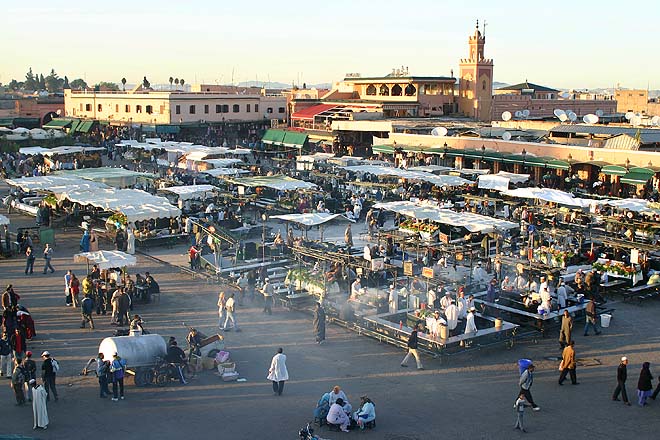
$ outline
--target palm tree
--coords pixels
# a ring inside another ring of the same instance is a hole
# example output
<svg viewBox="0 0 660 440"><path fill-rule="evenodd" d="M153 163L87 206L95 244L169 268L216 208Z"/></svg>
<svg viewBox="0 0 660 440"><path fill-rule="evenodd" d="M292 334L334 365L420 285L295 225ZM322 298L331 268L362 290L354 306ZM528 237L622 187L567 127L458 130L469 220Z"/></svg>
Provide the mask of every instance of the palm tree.
<svg viewBox="0 0 660 440"><path fill-rule="evenodd" d="M185 80L184 79L180 79L180 85L182 86L182 90L184 90L184 87L183 87L185 83Z"/></svg>
<svg viewBox="0 0 660 440"><path fill-rule="evenodd" d="M174 78L170 76L169 78L170 88L171 89L172 89L172 85L174 80Z"/></svg>
<svg viewBox="0 0 660 440"><path fill-rule="evenodd" d="M125 77L121 79L121 81L123 88L124 93L125 91L125 86L127 81Z"/></svg>
<svg viewBox="0 0 660 440"><path fill-rule="evenodd" d="M176 90L178 90L178 86L180 81L177 77L174 81L174 82L176 86Z"/></svg>

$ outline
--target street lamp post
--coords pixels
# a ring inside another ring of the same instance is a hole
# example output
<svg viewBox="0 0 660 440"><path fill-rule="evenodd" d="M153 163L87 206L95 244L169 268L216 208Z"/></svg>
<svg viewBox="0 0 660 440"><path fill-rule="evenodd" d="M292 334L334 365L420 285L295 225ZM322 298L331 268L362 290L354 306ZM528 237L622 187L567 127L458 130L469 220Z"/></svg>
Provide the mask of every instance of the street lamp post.
<svg viewBox="0 0 660 440"><path fill-rule="evenodd" d="M265 211L261 214L262 224L262 263L265 263L265 259L266 233L266 222L268 219L268 215Z"/></svg>

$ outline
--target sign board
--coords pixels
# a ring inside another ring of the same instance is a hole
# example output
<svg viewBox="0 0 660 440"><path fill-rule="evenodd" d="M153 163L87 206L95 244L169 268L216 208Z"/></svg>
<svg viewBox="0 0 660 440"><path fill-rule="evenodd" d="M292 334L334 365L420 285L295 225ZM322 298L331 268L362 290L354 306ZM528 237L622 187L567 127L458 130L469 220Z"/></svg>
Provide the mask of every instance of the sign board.
<svg viewBox="0 0 660 440"><path fill-rule="evenodd" d="M384 259L382 258L375 258L371 260L371 269L372 271L376 271L384 269Z"/></svg>
<svg viewBox="0 0 660 440"><path fill-rule="evenodd" d="M439 233L439 241L443 243L448 244L449 242L449 237L448 235L443 233Z"/></svg>
<svg viewBox="0 0 660 440"><path fill-rule="evenodd" d="M409 261L405 261L403 264L403 269L404 275L409 276L413 276L413 262Z"/></svg>
<svg viewBox="0 0 660 440"><path fill-rule="evenodd" d="M245 187L243 186L238 186L237 191L238 189L238 193L240 196L244 196L245 194Z"/></svg>
<svg viewBox="0 0 660 440"><path fill-rule="evenodd" d="M640 260L639 257L640 257L638 249L631 249L631 253L630 262L632 264L640 264Z"/></svg>
<svg viewBox="0 0 660 440"><path fill-rule="evenodd" d="M422 270L422 276L430 279L434 277L434 272L432 267L424 267Z"/></svg>

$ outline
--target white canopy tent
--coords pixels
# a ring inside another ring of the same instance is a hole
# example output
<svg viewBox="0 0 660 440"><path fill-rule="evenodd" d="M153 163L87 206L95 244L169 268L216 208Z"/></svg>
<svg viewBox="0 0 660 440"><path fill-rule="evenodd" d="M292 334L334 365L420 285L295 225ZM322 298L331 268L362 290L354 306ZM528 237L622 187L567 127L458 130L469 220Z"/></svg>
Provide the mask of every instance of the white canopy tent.
<svg viewBox="0 0 660 440"><path fill-rule="evenodd" d="M249 171L237 168L215 168L207 170L201 172L208 174L214 177L227 176L233 176L241 174L248 174Z"/></svg>
<svg viewBox="0 0 660 440"><path fill-rule="evenodd" d="M178 217L181 213L180 209L174 206L164 197L154 196L144 191L132 189L122 189L108 188L89 191L78 191L67 194L67 198L71 201L83 205L89 205L111 211L120 212L126 216L129 222L141 221L159 218L165 218Z"/></svg>
<svg viewBox="0 0 660 440"><path fill-rule="evenodd" d="M636 212L643 213L660 213L660 205L657 204L644 199L636 199L629 198L629 199L608 200L596 201L593 202L602 205L612 206L618 209L623 209Z"/></svg>
<svg viewBox="0 0 660 440"><path fill-rule="evenodd" d="M546 188L519 188L519 189L503 191L501 193L508 196L522 198L536 199L563 205L585 208L590 206L596 200L577 198L571 194L558 190Z"/></svg>
<svg viewBox="0 0 660 440"><path fill-rule="evenodd" d="M358 165L356 166L349 166L341 167L348 171L365 174L372 174L378 176L392 176L409 179L425 181L437 186L461 186L475 183L457 176L441 175L436 175L428 172L404 170L399 168L371 165Z"/></svg>
<svg viewBox="0 0 660 440"><path fill-rule="evenodd" d="M501 171L494 175L496 176L500 176L501 177L508 178L510 182L516 184L523 183L529 180L530 176L529 174L525 174L511 173L503 171Z"/></svg>
<svg viewBox="0 0 660 440"><path fill-rule="evenodd" d="M113 268L119 268L137 265L137 260L135 256L119 251L114 251L103 250L99 251L81 253L74 255L74 262L80 263L95 264L102 270Z"/></svg>
<svg viewBox="0 0 660 440"><path fill-rule="evenodd" d="M53 175L45 175L47 176L26 177L18 179L6 179L8 185L18 187L25 192L38 191L42 191L51 192L57 195L71 191L87 190L97 188L108 188L106 184L84 180L80 178L71 176Z"/></svg>
<svg viewBox="0 0 660 440"><path fill-rule="evenodd" d="M56 172L56 175L78 177L82 179L98 182L117 187L127 187L135 184L138 178L158 179L158 175L151 173L140 172L129 170L123 168L105 167L99 168L86 168L82 169Z"/></svg>
<svg viewBox="0 0 660 440"><path fill-rule="evenodd" d="M391 211L420 220L429 220L440 223L458 227L463 227L470 232L488 233L497 230L505 230L514 229L520 226L516 223L502 220L477 214L464 212L459 213L446 209L442 209L437 205L430 203L418 203L407 201L395 202L377 203L374 207Z"/></svg>
<svg viewBox="0 0 660 440"><path fill-rule="evenodd" d="M312 183L296 179L290 177L285 175L274 175L272 176L263 176L240 178L231 179L231 182L240 185L250 187L267 187L277 190L290 191L288 190L314 189L318 186Z"/></svg>
<svg viewBox="0 0 660 440"><path fill-rule="evenodd" d="M496 175L482 175L478 177L478 188L483 189L495 190L502 191L507 191L509 186L510 181L508 178Z"/></svg>
<svg viewBox="0 0 660 440"><path fill-rule="evenodd" d="M213 193L219 189L212 185L185 185L183 186L174 186L160 189L159 191L168 192L174 194L178 196L180 200L197 199L205 199L213 196Z"/></svg>
<svg viewBox="0 0 660 440"><path fill-rule="evenodd" d="M236 164L243 163L242 159L230 158L225 158L221 159L208 159L200 161L211 165L215 168L225 168L230 167Z"/></svg>
<svg viewBox="0 0 660 440"><path fill-rule="evenodd" d="M269 217L272 219L279 219L284 221L297 223L306 226L315 226L323 224L333 220L337 220L355 222L341 214L319 213L307 213L303 214L298 214L276 215Z"/></svg>

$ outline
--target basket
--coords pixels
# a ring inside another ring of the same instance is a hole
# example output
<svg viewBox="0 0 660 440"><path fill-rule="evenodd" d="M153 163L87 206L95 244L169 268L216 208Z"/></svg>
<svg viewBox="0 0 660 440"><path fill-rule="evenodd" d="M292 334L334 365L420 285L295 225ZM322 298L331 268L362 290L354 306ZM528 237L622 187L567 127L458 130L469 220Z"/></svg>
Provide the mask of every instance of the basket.
<svg viewBox="0 0 660 440"><path fill-rule="evenodd" d="M219 374L221 375L225 373L228 373L235 372L235 367L236 367L235 363L231 362L224 362L226 363L221 363L217 365L217 369Z"/></svg>

